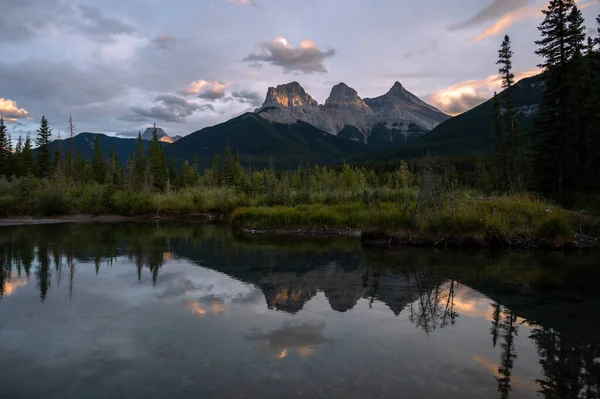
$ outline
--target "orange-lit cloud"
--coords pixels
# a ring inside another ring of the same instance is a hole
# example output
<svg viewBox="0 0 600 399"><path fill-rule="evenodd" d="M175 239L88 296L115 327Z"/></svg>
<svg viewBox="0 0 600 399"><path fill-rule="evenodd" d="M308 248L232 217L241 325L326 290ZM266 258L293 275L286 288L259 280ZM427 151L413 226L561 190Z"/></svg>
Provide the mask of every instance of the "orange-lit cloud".
<svg viewBox="0 0 600 399"><path fill-rule="evenodd" d="M439 91L429 96L428 101L439 109L448 114L454 116L464 112L486 101L492 97L494 92L498 92L502 90L501 83L501 79L499 75L491 75L486 78L461 82ZM516 72L515 77L516 81L533 76L541 72L538 68L534 68L528 70Z"/></svg>
<svg viewBox="0 0 600 399"><path fill-rule="evenodd" d="M182 94L190 96L195 95L202 99L211 100L216 100L221 99L225 97L225 90L232 84L224 82L214 81L196 80L188 85L188 86L181 91Z"/></svg>
<svg viewBox="0 0 600 399"><path fill-rule="evenodd" d="M190 301L186 301L186 306L192 313L201 317L208 315L217 315L228 312L228 310L225 305L221 302L214 299L211 303L204 307L198 302Z"/></svg>
<svg viewBox="0 0 600 399"><path fill-rule="evenodd" d="M480 356L474 356L473 360L480 365L496 378L501 378L505 377L499 372L500 365L492 362ZM527 389L535 392L539 388L537 382L534 380L528 380L516 375L511 375L511 384L513 387Z"/></svg>
<svg viewBox="0 0 600 399"><path fill-rule="evenodd" d="M546 8L546 4L538 4L527 7L520 8L507 13L500 18L494 23L473 39L476 43L489 37L493 37L504 34L510 26L522 20L529 19L541 19L543 16L542 9ZM594 0L576 0L580 9L583 9L595 5Z"/></svg>
<svg viewBox="0 0 600 399"><path fill-rule="evenodd" d="M0 115L4 117L5 120L11 122L15 122L19 119L26 119L29 115L28 111L24 109L18 107L16 103L10 99L0 98Z"/></svg>
<svg viewBox="0 0 600 399"><path fill-rule="evenodd" d="M9 296L13 295L18 288L26 286L29 282L28 278L22 277L13 277L11 273L8 278L4 283L2 291L4 296Z"/></svg>

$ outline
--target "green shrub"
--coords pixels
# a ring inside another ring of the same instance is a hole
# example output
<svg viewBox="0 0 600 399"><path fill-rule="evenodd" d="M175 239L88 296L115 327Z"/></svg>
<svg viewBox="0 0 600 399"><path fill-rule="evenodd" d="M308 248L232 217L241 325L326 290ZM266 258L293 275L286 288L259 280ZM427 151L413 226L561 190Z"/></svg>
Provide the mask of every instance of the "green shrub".
<svg viewBox="0 0 600 399"><path fill-rule="evenodd" d="M557 213L546 216L538 225L537 232L538 237L544 239L551 241L564 240L568 240L572 238L572 232L568 222L564 216Z"/></svg>
<svg viewBox="0 0 600 399"><path fill-rule="evenodd" d="M141 193L129 190L118 191L114 196L114 211L120 215L131 216L150 213L153 211L152 201L147 193Z"/></svg>
<svg viewBox="0 0 600 399"><path fill-rule="evenodd" d="M73 195L70 189L64 185L60 184L47 184L40 188L36 193L36 199L35 212L44 216L61 215L65 215L72 214L74 210L74 206Z"/></svg>

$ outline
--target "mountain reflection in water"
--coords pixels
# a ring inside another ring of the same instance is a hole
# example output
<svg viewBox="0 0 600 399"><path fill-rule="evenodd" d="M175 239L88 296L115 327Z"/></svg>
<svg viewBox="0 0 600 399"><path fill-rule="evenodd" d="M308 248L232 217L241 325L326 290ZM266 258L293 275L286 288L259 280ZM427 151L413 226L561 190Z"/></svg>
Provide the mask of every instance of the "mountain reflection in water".
<svg viewBox="0 0 600 399"><path fill-rule="evenodd" d="M205 329L222 329L223 339L209 349L221 357L247 361L243 368L256 378L261 374L255 355L280 363L293 357L295 362L270 370L263 378L309 397L391 397L395 389L406 387L416 398L446 392L448 397L490 397L489 378L493 378L495 397L600 398L600 316L600 266L597 254L453 252L409 249L390 251L363 248L354 240L250 237L237 237L224 225L172 225L161 227L142 224L119 225L87 225L21 226L1 229L0 242L0 365L3 369L13 357L26 370L37 370L16 337L25 328L35 329L36 319L27 324L22 314L52 309L64 323L76 323L90 335L108 327L99 320L112 321L125 302L140 309L152 299L153 311L164 319L143 318L144 323L179 334L201 322ZM198 388L195 376L184 374L180 397L200 392L220 395L229 391L232 397L256 397L271 391L250 379L231 390L229 385ZM93 314L60 313L101 296L107 294L116 305L106 310L96 303L85 305ZM154 349L155 357L179 365L186 356L173 347ZM15 377L0 377L0 393L13 394L27 383ZM416 360L419 350L441 358L430 364L421 359L408 366L403 363L402 353ZM370 370L351 367L356 358L378 365ZM401 367L412 367L414 377L389 375ZM344 380L337 381L335 366L344 371ZM136 345L123 344L122 358ZM109 328L123 329L120 318ZM227 334L239 334L225 345ZM347 345L369 341L368 347ZM399 338L408 346L392 345ZM31 300L33 292L39 299L35 305ZM444 360L444 352L457 361ZM309 380L313 391L302 384ZM285 376L297 376L297 383ZM435 380L429 385L418 381ZM73 398L82 393L74 389Z"/></svg>

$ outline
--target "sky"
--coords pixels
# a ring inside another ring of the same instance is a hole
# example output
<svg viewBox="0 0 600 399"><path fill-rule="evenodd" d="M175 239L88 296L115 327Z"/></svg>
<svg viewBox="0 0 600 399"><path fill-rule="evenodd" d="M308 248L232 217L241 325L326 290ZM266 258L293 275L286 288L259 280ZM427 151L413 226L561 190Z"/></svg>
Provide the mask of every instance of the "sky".
<svg viewBox="0 0 600 399"><path fill-rule="evenodd" d="M383 95L397 80L410 91L445 112L454 115L465 111L490 98L499 87L496 62L498 49L505 33L511 36L514 53L513 65L518 79L537 73L538 58L534 53L545 0L168 0L0 0L0 114L4 115L13 138L35 132L42 114L48 118L55 138L66 134L69 116L73 116L76 132L101 132L130 138L155 122L170 135L184 135L224 121L261 105L270 86L297 81L320 103L324 103L334 85L342 81L356 89L362 98ZM595 18L600 8L599 0L579 0L590 36L596 34Z"/></svg>

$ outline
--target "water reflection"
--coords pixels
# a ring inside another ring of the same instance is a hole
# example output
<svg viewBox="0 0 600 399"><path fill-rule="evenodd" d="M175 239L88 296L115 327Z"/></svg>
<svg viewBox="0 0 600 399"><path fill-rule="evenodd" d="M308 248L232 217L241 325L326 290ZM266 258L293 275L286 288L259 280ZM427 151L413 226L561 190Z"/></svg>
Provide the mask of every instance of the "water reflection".
<svg viewBox="0 0 600 399"><path fill-rule="evenodd" d="M401 320L406 319L429 340L457 326L476 329L472 321L485 321L486 327L481 332L494 352L472 355L468 359L494 378L498 398L526 397L535 391L544 398L600 398L600 348L598 308L600 304L600 266L594 254L575 254L567 258L561 254L531 254L447 253L435 251L407 250L384 253L378 250L362 250L356 242L332 239L315 242L299 239L237 238L226 228L211 225L156 227L145 225L102 226L61 225L5 228L0 238L0 298L11 300L34 281L42 303L58 295L60 285L67 278L69 299L77 300L77 268L92 264L97 277L119 265L134 268L128 283L153 287L158 299L180 303L187 313L201 319L229 316L240 305L256 306L291 315L314 312L308 304L326 302L330 311L338 317L353 310L374 314L384 308L389 316ZM328 335L326 323L321 320L285 322L281 327L255 328L244 337L257 352L275 360L316 358L319 351L335 347L336 340ZM196 279L168 268L172 262L189 262L253 287L244 291L217 288L208 278ZM541 373L516 368L522 348L516 344L520 333L524 333L536 350Z"/></svg>

